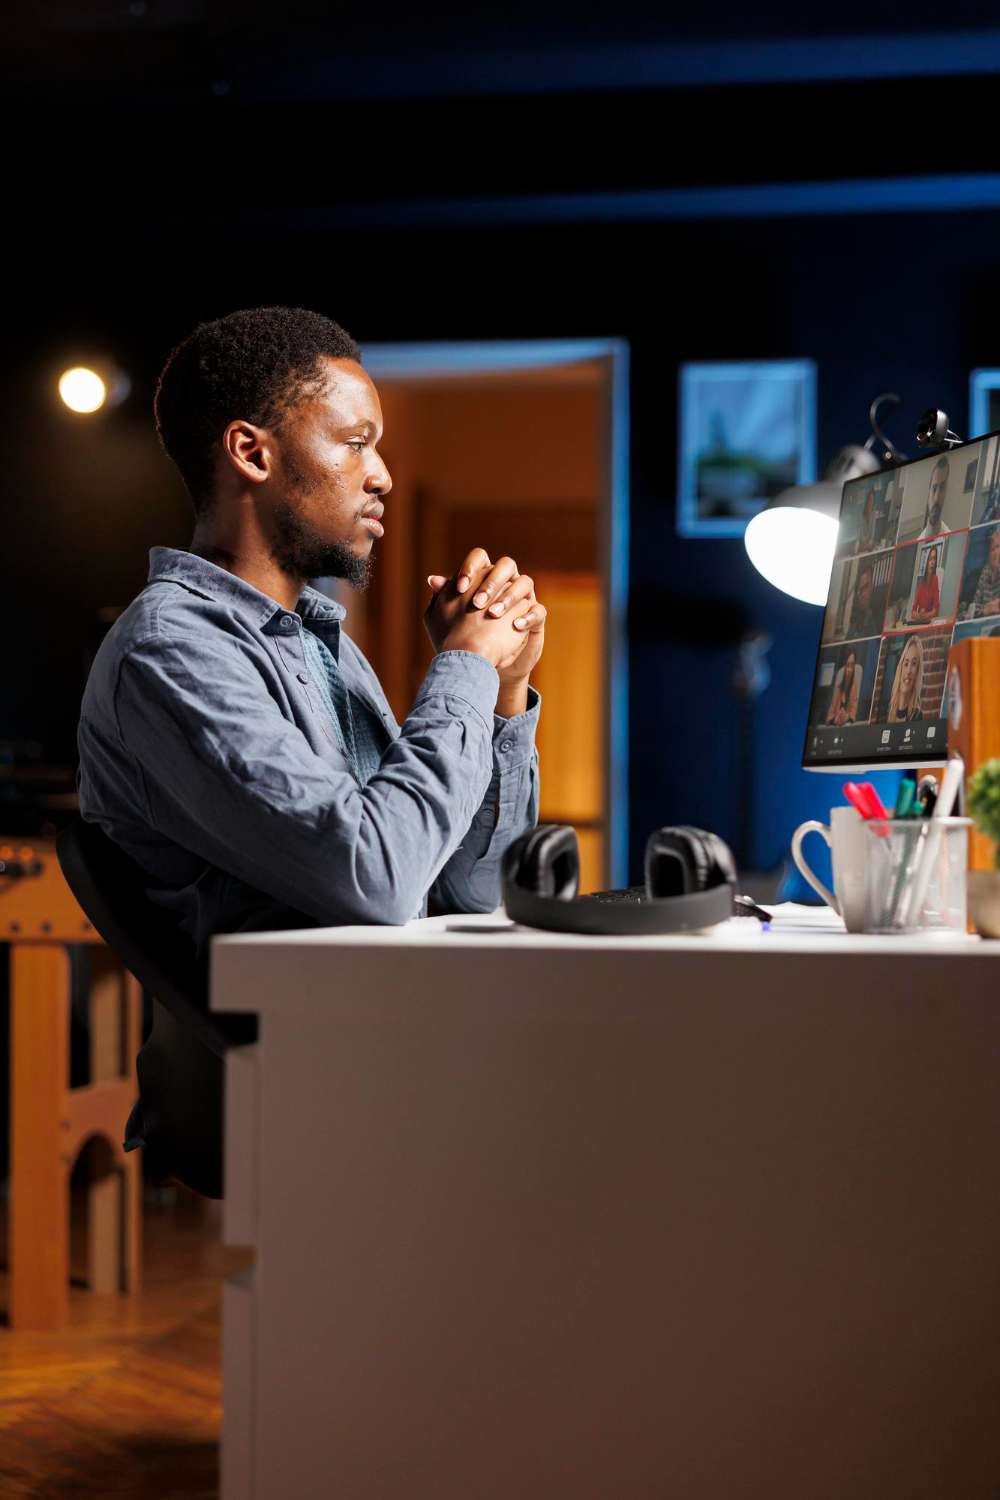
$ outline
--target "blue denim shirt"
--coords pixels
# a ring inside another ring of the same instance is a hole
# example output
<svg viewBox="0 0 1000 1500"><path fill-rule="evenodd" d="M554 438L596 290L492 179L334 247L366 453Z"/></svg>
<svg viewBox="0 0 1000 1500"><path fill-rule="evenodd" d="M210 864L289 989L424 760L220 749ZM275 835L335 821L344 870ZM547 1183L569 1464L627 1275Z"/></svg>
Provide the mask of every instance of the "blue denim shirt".
<svg viewBox="0 0 1000 1500"><path fill-rule="evenodd" d="M182 550L152 548L149 584L117 620L100 647L84 695L79 732L81 815L97 823L149 874L148 896L173 911L202 954L212 933L290 926L404 922L427 912L428 895L443 910L486 912L500 904L500 858L513 839L537 820L538 782L534 735L540 701L530 689L528 711L510 720L493 715L499 680L492 664L476 654L455 650L434 657L409 716L398 726L370 664L342 629L343 607L308 587L292 613L228 571ZM328 645L350 688L384 723L389 744L376 775L363 788L350 770L322 697L307 668L300 634L304 624Z"/></svg>

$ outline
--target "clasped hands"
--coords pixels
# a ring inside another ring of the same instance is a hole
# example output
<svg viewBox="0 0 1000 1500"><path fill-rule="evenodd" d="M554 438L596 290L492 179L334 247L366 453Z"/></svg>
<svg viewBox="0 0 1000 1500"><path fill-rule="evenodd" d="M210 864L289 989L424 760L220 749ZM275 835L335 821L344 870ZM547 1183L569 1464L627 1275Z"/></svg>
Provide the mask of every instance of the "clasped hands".
<svg viewBox="0 0 1000 1500"><path fill-rule="evenodd" d="M473 548L452 577L432 575L427 579L433 593L424 615L424 622L435 651L466 650L483 656L497 668L502 689L526 683L530 672L542 655L546 609L536 598L532 577L519 573L514 559L504 556L494 565L483 548Z"/></svg>

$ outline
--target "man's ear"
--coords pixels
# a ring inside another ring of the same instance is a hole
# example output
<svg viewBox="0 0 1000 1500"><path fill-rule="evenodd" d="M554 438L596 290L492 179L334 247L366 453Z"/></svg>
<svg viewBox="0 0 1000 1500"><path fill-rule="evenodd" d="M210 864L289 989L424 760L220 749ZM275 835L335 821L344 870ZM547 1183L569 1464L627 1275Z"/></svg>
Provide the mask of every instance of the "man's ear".
<svg viewBox="0 0 1000 1500"><path fill-rule="evenodd" d="M259 483L269 478L271 463L267 431L242 420L229 423L223 435L223 450L229 463L246 482Z"/></svg>

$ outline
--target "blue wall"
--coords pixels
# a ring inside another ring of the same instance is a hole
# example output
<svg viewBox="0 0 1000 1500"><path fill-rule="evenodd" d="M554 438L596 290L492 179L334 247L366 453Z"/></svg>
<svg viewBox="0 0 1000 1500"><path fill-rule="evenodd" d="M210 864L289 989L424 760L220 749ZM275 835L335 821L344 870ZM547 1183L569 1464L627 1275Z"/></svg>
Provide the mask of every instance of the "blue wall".
<svg viewBox="0 0 1000 1500"><path fill-rule="evenodd" d="M197 321L243 305L280 301L329 310L363 342L466 338L622 336L631 347L631 864L634 878L650 828L690 820L735 839L736 709L729 687L738 625L758 625L773 635L772 684L758 704L754 864L776 864L799 820L826 813L839 795L839 779L800 772L799 761L821 612L780 595L753 572L739 541L681 540L674 527L677 371L688 360L809 356L818 364L820 467L843 442L864 440L870 399L885 388L901 391L904 405L891 431L910 453L916 418L930 403L943 405L960 431L965 429L969 370L1000 358L1000 212L938 212L931 201L921 213L694 221L400 229L374 234L289 228L279 210L270 215L272 234L231 232L178 214L167 230L125 222L113 233L77 238L73 277L65 275L65 244L47 231L23 240L22 298L9 326L7 505L17 566L9 584L9 608L32 622L32 648L7 664L0 736L31 735L59 755L71 755L80 669L79 639L99 606L128 598L144 582L146 550L153 541L185 546L190 530L186 500L155 444L148 412L155 376L166 350ZM95 346L110 349L133 376L129 405L84 438L39 401L47 358ZM54 590L54 607L38 611L38 589Z"/></svg>
<svg viewBox="0 0 1000 1500"><path fill-rule="evenodd" d="M631 635L632 846L633 872L647 831L660 822L693 821L736 839L736 707L728 688L735 650L725 642L703 649L686 640L669 602L679 594L710 620L726 604L772 636L772 683L757 704L754 749L756 771L754 865L770 868L786 852L794 826L807 817L825 817L840 795L843 778L802 772L799 763L822 612L777 593L752 570L740 542L683 540L673 530L674 419L671 405L676 364L692 358L811 356L819 367L819 457L821 468L841 443L866 438L868 402L882 389L898 390L904 402L890 429L900 447L913 454L916 419L928 405L942 405L964 433L969 370L1000 344L1000 275L993 249L1000 226L1000 214L936 213L931 202L924 213L870 218L789 219L770 222L729 221L713 227L674 226L669 233L669 264L683 263L680 276L653 296L649 324L635 335L633 419L632 582L635 613ZM648 277L656 260L652 250L642 260ZM658 629L656 600L665 613Z"/></svg>

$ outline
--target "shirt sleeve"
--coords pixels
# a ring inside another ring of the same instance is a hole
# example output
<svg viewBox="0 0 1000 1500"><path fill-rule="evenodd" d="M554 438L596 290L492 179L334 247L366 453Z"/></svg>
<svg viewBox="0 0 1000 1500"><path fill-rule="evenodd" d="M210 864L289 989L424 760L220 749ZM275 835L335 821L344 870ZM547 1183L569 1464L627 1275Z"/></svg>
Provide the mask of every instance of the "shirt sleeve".
<svg viewBox="0 0 1000 1500"><path fill-rule="evenodd" d="M529 686L527 711L511 719L493 715L492 750L492 773L487 793L459 847L447 862L429 894L437 911L468 912L491 912L501 904L501 862L508 847L522 833L537 823L539 803L538 757L534 741L540 709L540 696Z"/></svg>
<svg viewBox="0 0 1000 1500"><path fill-rule="evenodd" d="M419 914L426 894L481 811L495 773L494 726L497 674L490 662L469 652L446 652L434 657L411 711L373 778L362 789L350 773L316 754L299 728L286 720L249 655L212 641L177 637L143 642L123 659L116 694L119 733L141 774L150 822L168 838L281 901L325 923L402 923Z"/></svg>

